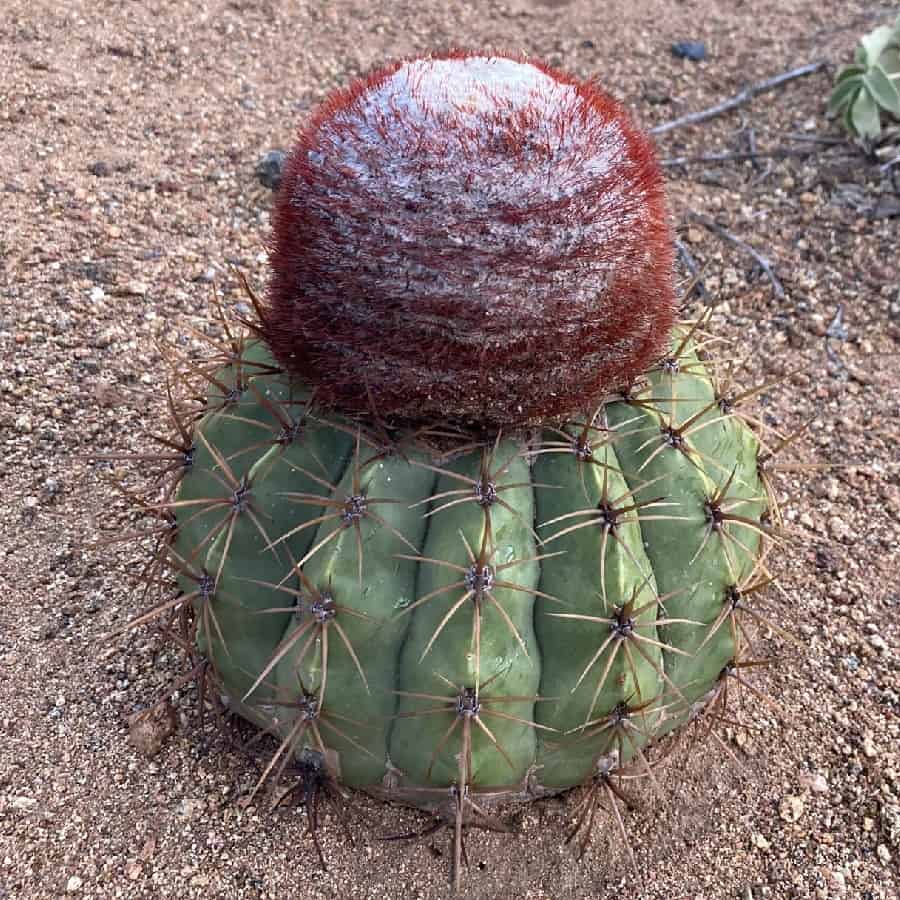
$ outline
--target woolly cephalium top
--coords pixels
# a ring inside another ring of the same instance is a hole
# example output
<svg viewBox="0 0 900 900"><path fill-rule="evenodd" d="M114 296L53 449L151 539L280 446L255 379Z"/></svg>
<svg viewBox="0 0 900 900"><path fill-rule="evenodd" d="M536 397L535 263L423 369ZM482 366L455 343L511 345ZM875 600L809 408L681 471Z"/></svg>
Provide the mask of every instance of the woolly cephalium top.
<svg viewBox="0 0 900 900"><path fill-rule="evenodd" d="M661 174L649 139L636 129L620 106L596 87L523 58L457 52L392 64L328 98L303 129L289 159L275 210L266 335L279 362L315 386L318 400L343 408L423 420L454 419L500 427L557 418L589 408L602 395L628 386L664 349L674 313L671 242Z"/></svg>

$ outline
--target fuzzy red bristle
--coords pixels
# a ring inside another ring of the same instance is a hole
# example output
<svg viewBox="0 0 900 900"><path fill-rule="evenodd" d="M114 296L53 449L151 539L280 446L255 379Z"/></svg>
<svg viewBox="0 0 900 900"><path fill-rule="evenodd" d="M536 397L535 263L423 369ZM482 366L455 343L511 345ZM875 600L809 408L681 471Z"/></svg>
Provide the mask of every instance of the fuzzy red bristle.
<svg viewBox="0 0 900 900"><path fill-rule="evenodd" d="M287 163L275 211L266 337L283 366L315 385L318 399L348 411L367 410L419 419L450 418L500 427L554 419L585 410L600 396L628 385L664 350L674 315L673 254L661 173L651 143L613 100L595 86L521 57L457 51L391 64L328 98L304 128Z"/></svg>

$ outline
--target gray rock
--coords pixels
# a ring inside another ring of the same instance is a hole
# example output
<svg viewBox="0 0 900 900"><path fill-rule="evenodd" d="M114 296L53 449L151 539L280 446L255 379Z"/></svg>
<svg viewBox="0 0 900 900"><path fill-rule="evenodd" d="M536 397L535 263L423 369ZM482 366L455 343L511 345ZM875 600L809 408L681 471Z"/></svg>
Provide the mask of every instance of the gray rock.
<svg viewBox="0 0 900 900"><path fill-rule="evenodd" d="M275 191L280 187L285 156L284 151L275 149L267 152L256 164L255 173L258 179L263 186Z"/></svg>

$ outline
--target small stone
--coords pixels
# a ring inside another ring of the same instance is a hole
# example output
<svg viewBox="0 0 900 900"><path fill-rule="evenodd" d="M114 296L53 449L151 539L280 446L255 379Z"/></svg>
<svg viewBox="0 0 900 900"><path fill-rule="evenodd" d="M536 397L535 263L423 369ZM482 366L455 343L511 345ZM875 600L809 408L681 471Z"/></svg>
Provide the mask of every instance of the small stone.
<svg viewBox="0 0 900 900"><path fill-rule="evenodd" d="M13 809L21 812L32 810L38 803L38 799L24 796L14 796L11 801L11 805Z"/></svg>
<svg viewBox="0 0 900 900"><path fill-rule="evenodd" d="M93 302L98 302L104 299L106 295L103 289L99 286L95 286L90 289L89 295L89 299Z"/></svg>
<svg viewBox="0 0 900 900"><path fill-rule="evenodd" d="M702 238L702 233L699 228L689 227L686 234L687 241L692 244L697 244L701 242Z"/></svg>
<svg viewBox="0 0 900 900"><path fill-rule="evenodd" d="M751 836L751 843L760 850L766 850L770 848L771 844L762 834L756 833Z"/></svg>
<svg viewBox="0 0 900 900"><path fill-rule="evenodd" d="M212 283L215 279L217 274L215 268L209 267L193 278L195 283Z"/></svg>
<svg viewBox="0 0 900 900"><path fill-rule="evenodd" d="M15 419L15 426L16 430L21 433L31 433L33 430L33 422L31 417L28 413L23 413Z"/></svg>
<svg viewBox="0 0 900 900"><path fill-rule="evenodd" d="M285 154L282 150L275 149L267 152L257 163L255 169L255 174L262 185L274 191L280 187Z"/></svg>
<svg viewBox="0 0 900 900"><path fill-rule="evenodd" d="M868 637L868 642L874 649L880 653L886 652L888 648L887 644L881 636L877 634L875 634Z"/></svg>
<svg viewBox="0 0 900 900"><path fill-rule="evenodd" d="M73 875L68 880L66 884L66 889L67 893L74 893L79 892L84 882L78 875Z"/></svg>
<svg viewBox="0 0 900 900"><path fill-rule="evenodd" d="M886 844L879 844L876 849L876 853L881 863L886 866L891 862L892 856Z"/></svg>
<svg viewBox="0 0 900 900"><path fill-rule="evenodd" d="M187 798L181 801L178 806L178 813L184 818L190 820L195 819L201 815L205 808L204 800Z"/></svg>
<svg viewBox="0 0 900 900"><path fill-rule="evenodd" d="M155 756L161 749L167 739L176 732L178 720L174 707L168 701L143 711L132 717L129 724L129 741L140 753L149 758Z"/></svg>
<svg viewBox="0 0 900 900"><path fill-rule="evenodd" d="M107 162L101 160L90 163L87 168L89 173L97 177L108 177L112 174L112 170L110 166Z"/></svg>
<svg viewBox="0 0 900 900"><path fill-rule="evenodd" d="M652 105L663 105L671 102L671 94L665 82L663 81L650 81L645 83L642 98L648 103Z"/></svg>
<svg viewBox="0 0 900 900"><path fill-rule="evenodd" d="M62 333L69 330L72 325L72 317L64 313L60 313L52 322L53 329L55 333Z"/></svg>
<svg viewBox="0 0 900 900"><path fill-rule="evenodd" d="M830 870L827 875L827 880L829 888L835 893L840 896L845 895L847 890L846 879L843 873L839 870Z"/></svg>
<svg viewBox="0 0 900 900"><path fill-rule="evenodd" d="M828 521L828 531L835 540L845 540L850 534L850 530L846 520L839 516L831 516Z"/></svg>
<svg viewBox="0 0 900 900"><path fill-rule="evenodd" d="M146 284L138 280L130 280L124 288L126 294L137 296L144 296L147 294L148 288Z"/></svg>
<svg viewBox="0 0 900 900"><path fill-rule="evenodd" d="M865 738L862 745L862 752L865 757L871 759L878 757L878 750L870 738Z"/></svg>
<svg viewBox="0 0 900 900"><path fill-rule="evenodd" d="M827 780L820 772L814 774L802 775L799 779L801 786L810 789L813 793L820 794L824 794L828 792L829 788Z"/></svg>
<svg viewBox="0 0 900 900"><path fill-rule="evenodd" d="M680 41L672 44L670 49L673 56L677 58L686 59L695 62L702 61L707 58L707 50L704 42L700 41Z"/></svg>
<svg viewBox="0 0 900 900"><path fill-rule="evenodd" d="M142 867L141 863L135 860L131 860L125 864L125 872L126 876L129 880L134 881L138 879L142 873Z"/></svg>
<svg viewBox="0 0 900 900"><path fill-rule="evenodd" d="M803 814L804 808L804 802L799 796L791 795L782 799L779 805L779 812L780 818L784 821L792 823L797 822Z"/></svg>

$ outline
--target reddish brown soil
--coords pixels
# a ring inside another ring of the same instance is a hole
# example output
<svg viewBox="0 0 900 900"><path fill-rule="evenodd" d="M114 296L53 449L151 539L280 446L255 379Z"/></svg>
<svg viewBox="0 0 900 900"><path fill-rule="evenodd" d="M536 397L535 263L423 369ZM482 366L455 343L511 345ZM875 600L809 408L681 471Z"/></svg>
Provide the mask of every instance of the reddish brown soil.
<svg viewBox="0 0 900 900"><path fill-rule="evenodd" d="M220 736L205 747L182 726L150 760L127 741L128 718L151 701L174 672L175 658L151 629L105 643L100 636L135 612L131 575L142 565L142 548L87 551L83 544L102 528L126 527L126 504L84 454L138 448L158 415L165 372L156 337L193 347L213 290L228 304L241 299L232 264L262 285L271 194L257 184L253 167L264 150L288 145L299 118L331 89L393 56L453 45L519 48L583 76L596 76L648 126L715 103L753 81L813 60L845 61L859 35L892 14L856 0L836 5L813 0L569 2L238 2L133 4L11 0L0 20L0 192L4 227L0 239L0 425L4 446L0 474L0 816L0 897L436 898L448 893L447 834L414 843L377 839L424 827L421 816L356 797L348 815L353 844L327 810L320 833L330 871L320 871L301 810L273 812L242 806L256 773ZM767 424L785 432L814 419L795 457L832 468L782 472L777 486L791 536L778 551L782 591L769 596L773 617L801 646L766 641L782 660L754 682L783 709L785 722L747 694L757 730L727 729L722 735L739 766L714 743L659 771L669 797L662 803L645 790L625 822L641 879L637 879L611 817L599 817L594 844L580 862L566 845L567 806L557 800L526 809L515 835L469 834L465 896L549 898L897 898L900 855L900 581L900 357L897 198L886 175L849 144L812 143L795 137L841 137L823 113L833 68L786 85L721 118L660 136L663 157L746 149L750 129L760 150L789 147L809 155L671 168L669 191L680 236L707 270L706 287L718 305L714 325L746 362L747 383L790 372L796 377L763 393L760 410ZM690 218L691 211L711 217L771 259L785 291L779 299L745 254ZM705 39L710 59L695 64L671 58L669 45L681 39ZM184 727L192 707L188 691L175 704Z"/></svg>

